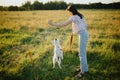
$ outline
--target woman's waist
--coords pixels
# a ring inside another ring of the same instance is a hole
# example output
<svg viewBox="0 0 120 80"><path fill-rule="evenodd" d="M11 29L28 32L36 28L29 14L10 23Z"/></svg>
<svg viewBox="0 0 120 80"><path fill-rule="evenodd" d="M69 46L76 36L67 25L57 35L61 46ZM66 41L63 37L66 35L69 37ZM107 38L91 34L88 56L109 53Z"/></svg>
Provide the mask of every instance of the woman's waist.
<svg viewBox="0 0 120 80"><path fill-rule="evenodd" d="M78 34L87 33L89 32L85 29L82 29L78 31Z"/></svg>
<svg viewBox="0 0 120 80"><path fill-rule="evenodd" d="M73 28L72 31L74 33L78 33L82 31L86 30L86 28Z"/></svg>

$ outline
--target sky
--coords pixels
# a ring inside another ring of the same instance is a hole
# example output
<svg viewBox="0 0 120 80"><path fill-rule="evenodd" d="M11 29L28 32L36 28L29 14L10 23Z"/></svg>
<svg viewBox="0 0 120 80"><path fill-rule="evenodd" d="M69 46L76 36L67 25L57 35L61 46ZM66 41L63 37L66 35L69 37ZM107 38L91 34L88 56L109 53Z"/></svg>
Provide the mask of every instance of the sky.
<svg viewBox="0 0 120 80"><path fill-rule="evenodd" d="M63 1L67 3L76 3L85 4L99 2L106 3L106 4L114 2L120 2L120 0L37 0L40 2L47 3L45 2L52 1ZM26 2L27 1L31 1L32 4L35 0L0 0L0 6L12 6L10 5L16 6L20 6Z"/></svg>

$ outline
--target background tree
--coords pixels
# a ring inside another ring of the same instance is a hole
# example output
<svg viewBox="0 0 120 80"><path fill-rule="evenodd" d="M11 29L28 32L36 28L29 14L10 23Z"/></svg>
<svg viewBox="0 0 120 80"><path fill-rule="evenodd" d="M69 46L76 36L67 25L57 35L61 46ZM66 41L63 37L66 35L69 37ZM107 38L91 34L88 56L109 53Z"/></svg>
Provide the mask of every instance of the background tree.
<svg viewBox="0 0 120 80"><path fill-rule="evenodd" d="M4 7L2 6L0 6L0 11L4 11Z"/></svg>
<svg viewBox="0 0 120 80"><path fill-rule="evenodd" d="M43 3L40 3L40 2L36 0L36 2L35 0L33 4L32 5L32 10L39 10L43 9Z"/></svg>
<svg viewBox="0 0 120 80"><path fill-rule="evenodd" d="M71 3L67 4L66 2L62 1L51 1L44 4L43 3L38 1L39 0L34 1L32 5L30 1L28 1L23 4L21 4L23 5L19 7L17 6L11 6L7 7L3 6L0 6L0 11L4 11L2 10L7 11L7 10L10 11L16 11L20 10L18 11L32 10L61 10L66 9L66 8L69 4L73 4L74 3ZM86 4L75 4L73 5L78 9L120 9L120 2L116 2L107 4L104 4L100 2L96 3L92 3Z"/></svg>
<svg viewBox="0 0 120 80"><path fill-rule="evenodd" d="M8 9L8 11L18 11L18 7L16 6L9 6Z"/></svg>
<svg viewBox="0 0 120 80"><path fill-rule="evenodd" d="M19 11L25 11L27 9L25 7L21 6L20 8L19 6Z"/></svg>
<svg viewBox="0 0 120 80"><path fill-rule="evenodd" d="M21 6L22 7L26 9L24 10L31 10L31 3L32 2L28 1L26 3Z"/></svg>
<svg viewBox="0 0 120 80"><path fill-rule="evenodd" d="M57 10L62 9L66 9L67 5L65 2L61 1L56 1L52 2L49 2L45 4L44 5L44 9L51 10Z"/></svg>

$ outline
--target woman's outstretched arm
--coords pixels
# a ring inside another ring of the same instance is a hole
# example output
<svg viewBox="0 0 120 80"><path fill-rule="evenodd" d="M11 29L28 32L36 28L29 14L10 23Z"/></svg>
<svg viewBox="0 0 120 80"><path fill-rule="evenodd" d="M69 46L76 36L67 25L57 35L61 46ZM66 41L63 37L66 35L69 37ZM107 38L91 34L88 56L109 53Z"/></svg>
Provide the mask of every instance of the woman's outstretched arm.
<svg viewBox="0 0 120 80"><path fill-rule="evenodd" d="M51 21L53 20L49 20L48 23L49 24L53 26L62 27L67 25L73 22L69 19L64 22L60 22L58 23Z"/></svg>

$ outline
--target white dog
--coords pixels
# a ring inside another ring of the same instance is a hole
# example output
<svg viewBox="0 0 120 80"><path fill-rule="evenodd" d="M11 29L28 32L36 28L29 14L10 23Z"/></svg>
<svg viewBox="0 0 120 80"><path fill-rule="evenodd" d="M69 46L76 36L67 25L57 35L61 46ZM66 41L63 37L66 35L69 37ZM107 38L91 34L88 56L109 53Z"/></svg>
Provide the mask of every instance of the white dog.
<svg viewBox="0 0 120 80"><path fill-rule="evenodd" d="M61 47L59 43L59 40L58 39L54 39L52 43L53 43L54 47L54 51L53 60L53 68L55 68L55 63L57 62L60 69L62 68L61 65L61 61L63 58L63 52Z"/></svg>

